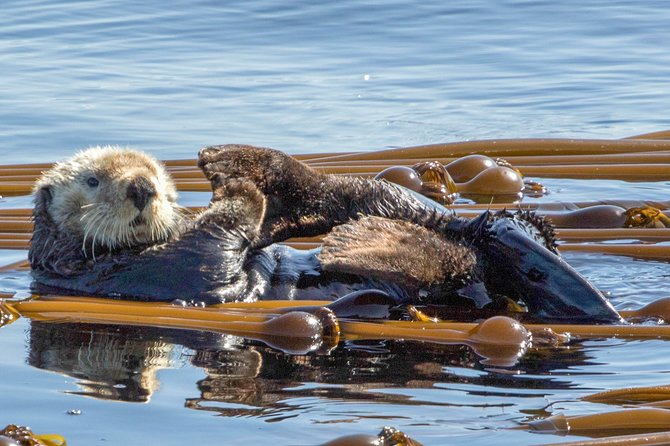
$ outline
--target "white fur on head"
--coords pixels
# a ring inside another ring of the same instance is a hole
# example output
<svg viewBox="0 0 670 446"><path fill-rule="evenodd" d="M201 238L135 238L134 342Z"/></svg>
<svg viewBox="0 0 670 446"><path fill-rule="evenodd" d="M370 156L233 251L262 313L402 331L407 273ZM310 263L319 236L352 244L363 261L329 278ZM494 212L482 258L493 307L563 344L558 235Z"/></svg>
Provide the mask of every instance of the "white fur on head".
<svg viewBox="0 0 670 446"><path fill-rule="evenodd" d="M181 220L180 207L176 204L177 195L174 183L162 164L149 155L138 151L109 146L91 148L78 153L68 160L58 163L35 183L36 209L40 201L59 232L78 240L87 256L95 257L96 248L114 249L161 242L176 234ZM128 186L141 177L146 178L155 192L141 211L128 195Z"/></svg>

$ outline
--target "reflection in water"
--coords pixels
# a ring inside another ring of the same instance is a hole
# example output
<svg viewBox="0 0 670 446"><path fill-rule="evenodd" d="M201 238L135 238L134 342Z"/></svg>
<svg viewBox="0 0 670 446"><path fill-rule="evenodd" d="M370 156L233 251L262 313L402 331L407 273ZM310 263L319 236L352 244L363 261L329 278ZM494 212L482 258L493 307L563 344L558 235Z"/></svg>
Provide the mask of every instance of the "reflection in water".
<svg viewBox="0 0 670 446"><path fill-rule="evenodd" d="M109 326L100 326L84 324L52 324L33 321L31 324L28 363L35 367L60 373L79 379L78 385L82 390L74 393L98 398L132 402L147 402L159 385L156 375L156 371L170 366L171 355L174 345L164 341L155 336L147 338L138 333L130 333L128 329Z"/></svg>
<svg viewBox="0 0 670 446"><path fill-rule="evenodd" d="M155 373L161 369L174 367L180 352L172 339L179 338L186 342L198 345L209 344L215 345L222 336L209 333L123 326L68 323L51 323L31 321L29 345L28 363L35 367L71 376L80 380L77 384L82 390L74 393L98 398L132 402L147 402L160 385Z"/></svg>
<svg viewBox="0 0 670 446"><path fill-rule="evenodd" d="M198 395L185 401L188 408L213 411L226 416L257 416L277 420L303 409L295 400L309 397L341 401L381 402L405 405L428 405L453 406L458 404L446 402L425 401L402 394L384 392L390 388L428 388L453 383L487 387L487 394L495 393L495 387L507 395L517 394L513 389L523 388L523 396L528 396L529 389L559 389L569 388L570 383L554 376L543 377L555 369L564 369L587 364L589 359L579 345L571 345L570 349L554 348L531 349L514 369L489 369L467 346L406 342L346 342L327 354L289 355L258 343L251 343L238 338L217 333L144 327L67 323L50 323L31 321L28 363L35 367L75 377L81 390L73 393L97 398L133 402L147 402L160 386L155 373L160 369L174 367L183 359L204 370L206 377L196 383ZM451 368L476 370L465 375L449 372ZM309 386L302 383L330 384L326 386ZM520 384L517 371L526 375Z"/></svg>

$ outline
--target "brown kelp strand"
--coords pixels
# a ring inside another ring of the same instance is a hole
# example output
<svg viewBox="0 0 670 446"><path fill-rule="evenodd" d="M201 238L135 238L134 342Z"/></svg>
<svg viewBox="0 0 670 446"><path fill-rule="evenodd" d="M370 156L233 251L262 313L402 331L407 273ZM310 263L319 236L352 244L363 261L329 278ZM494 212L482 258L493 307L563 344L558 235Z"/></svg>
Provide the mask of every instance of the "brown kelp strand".
<svg viewBox="0 0 670 446"><path fill-rule="evenodd" d="M323 305L318 311L306 312L298 309L277 315L261 312L224 309L226 304L213 308L185 307L176 305L118 301L91 298L67 299L50 298L13 302L5 301L3 306L25 317L42 321L105 323L210 330L255 339L290 353L301 353L325 346L328 350L336 345L341 335L344 339L402 339L446 343L465 344L470 346L490 363L502 366L513 365L530 345L530 334L519 322L503 316L499 316L488 319L479 324L473 324L466 330L445 329L425 331L418 326L411 329L403 327L387 327L366 322L338 321L332 310Z"/></svg>
<svg viewBox="0 0 670 446"><path fill-rule="evenodd" d="M11 216L8 218L4 218L0 217L0 232L5 233L30 233L33 229L33 225L30 217L17 217Z"/></svg>
<svg viewBox="0 0 670 446"><path fill-rule="evenodd" d="M348 317L352 310L341 311L343 306L352 306L360 308L361 305L369 305L373 303L377 305L391 305L387 301L377 298L371 301L370 296L365 296L365 294L372 292L368 290L356 293L352 293L346 297L333 302L327 301L268 301L246 302L235 302L213 305L212 308L235 309L242 311L263 312L272 312L276 313L291 309L297 309L305 312L308 307L314 308L324 306L333 310L339 317ZM620 314L625 318L655 317L670 320L670 297L659 299L635 310L621 310ZM430 323L419 326L423 330L429 330L435 328L454 328L463 331L473 329L472 325L459 325L452 323L448 326L439 325L439 320L432 318L422 320ZM392 321L391 324L399 327L416 328L415 321ZM60 296L58 300L69 299L77 300L82 298ZM361 317L370 318L369 310L364 310ZM363 295L366 299L359 299L358 294ZM543 326L534 331L539 334ZM410 306L409 310L414 307Z"/></svg>
<svg viewBox="0 0 670 446"><path fill-rule="evenodd" d="M0 209L0 219L4 219L10 217L18 217L23 218L30 217L32 213L32 209Z"/></svg>
<svg viewBox="0 0 670 446"><path fill-rule="evenodd" d="M659 131L642 134L627 137L624 139L670 139L670 130L661 130L663 131Z"/></svg>
<svg viewBox="0 0 670 446"><path fill-rule="evenodd" d="M21 261L12 262L12 263L0 266L0 272L17 271L24 271L30 269L30 265L28 261L26 260L19 260ZM0 298L2 297L1 295Z"/></svg>
<svg viewBox="0 0 670 446"><path fill-rule="evenodd" d="M649 386L647 387L635 387L609 390L588 395L581 398L585 401L604 404L623 405L649 403L670 400L670 386Z"/></svg>
<svg viewBox="0 0 670 446"><path fill-rule="evenodd" d="M300 154L295 157L325 172L373 175L392 165L411 165L420 159L434 160L451 165L450 174L458 164L467 162L458 160L468 155L496 157L504 157L528 176L544 176L563 177L567 175L582 178L616 178L642 182L644 175L648 178L664 178L663 164L668 162L670 155L670 142L663 139L637 139L616 140L541 139L493 140L457 142L371 152L319 154ZM19 164L0 166L0 194L13 195L30 190L33 181L44 171L52 167L53 163ZM197 167L194 159L165 161L169 171L179 180L183 180L183 190L198 190L198 180L204 179ZM649 136L664 135L668 132L658 132Z"/></svg>
<svg viewBox="0 0 670 446"><path fill-rule="evenodd" d="M137 302L117 302L106 299L83 298L79 301L71 299L60 300L50 299L42 299L14 302L4 302L3 306L21 315L35 320L46 321L98 323L104 324L115 323L127 325L206 330L241 336L259 341L288 353L301 354L323 348L327 351L338 344L340 331L336 318L328 308L312 313L293 311L277 315L232 311L212 310L205 308L166 304L149 304Z"/></svg>
<svg viewBox="0 0 670 446"><path fill-rule="evenodd" d="M646 152L611 154L595 157L591 155L566 155L512 156L505 159L512 164L527 170L535 167L560 165L564 166L575 165L591 166L596 165L626 165L643 164L656 165L670 162L670 151L666 152ZM348 160L321 162L305 161L309 165L320 170L333 173L343 173L378 172L391 166L411 166L416 163L418 159L408 158L397 159L359 160L353 162ZM483 155L470 155L459 158L455 157L433 157L429 160L439 162L445 165L456 182L462 182L474 176L470 170L477 169L475 174L484 170L483 164L479 166L473 165L473 161L479 159L478 163L489 164L493 158ZM44 172L47 168L39 167L24 167L0 166L0 181L9 183L15 182L32 182ZM190 164L183 166L172 165L170 161L165 161L169 172L176 180L204 180L202 173L195 165L195 160L189 160ZM28 185L22 184L22 191Z"/></svg>
<svg viewBox="0 0 670 446"><path fill-rule="evenodd" d="M303 302L287 301L264 301L251 304L241 303L222 304L204 308L157 303L134 302L85 297L63 297L59 296L21 301L5 301L4 305L26 317L38 320L62 320L105 323L121 323L215 330L244 335L267 333L268 328L263 324L286 308L309 305L325 307L332 302L322 301ZM339 321L340 333L343 339L400 339L473 344L518 345L525 337L526 331L542 337L548 329L556 333L570 333L572 337L591 338L597 337L654 338L670 339L670 325L583 325L561 324L521 324L509 318L498 316L487 320L483 323L392 321L365 322L345 319ZM283 336L286 332L278 333L272 332Z"/></svg>
<svg viewBox="0 0 670 446"><path fill-rule="evenodd" d="M634 408L624 410L584 415L568 416L561 414L554 415L544 419L534 420L520 427L539 433L548 433L562 435L574 435L600 437L611 435L617 435L650 432L670 431L670 411L658 408Z"/></svg>
<svg viewBox="0 0 670 446"><path fill-rule="evenodd" d="M667 446L670 442L670 432L661 432L657 433L651 433L624 435L609 436L605 438L556 443L542 443L546 446L610 446L614 445L619 446Z"/></svg>
<svg viewBox="0 0 670 446"><path fill-rule="evenodd" d="M30 233L28 232L0 232L0 241L9 240L17 240L26 241L30 239Z"/></svg>
<svg viewBox="0 0 670 446"><path fill-rule="evenodd" d="M649 206L658 208L663 210L670 208L670 201L644 200L620 199L606 200L583 201L573 202L554 202L532 203L521 203L517 207L524 210L535 210L543 212L552 211L568 212L579 209L601 205L617 206L626 209L633 207L640 207ZM490 210L511 209L509 205L501 204L455 204L449 207L457 211L460 210Z"/></svg>
<svg viewBox="0 0 670 446"><path fill-rule="evenodd" d="M518 165L514 166L525 175L523 176L545 178L599 179L604 179L628 181L664 181L670 179L670 173L666 164L658 163L645 163L643 164L558 164L548 165ZM386 164L376 164L378 165L363 166L359 165L336 167L316 167L318 171L324 173L365 177L372 177L382 170L391 166Z"/></svg>
<svg viewBox="0 0 670 446"><path fill-rule="evenodd" d="M349 154L329 157L329 161L353 161L383 159L421 159L441 157L458 157L478 153L494 157L553 155L602 155L620 153L670 151L670 141L659 139L651 139L647 140L639 139L609 140L587 139L499 139L435 144L387 150Z"/></svg>
<svg viewBox="0 0 670 446"><path fill-rule="evenodd" d="M654 152L616 153L596 156L590 155L547 155L525 156L508 156L503 158L514 165L524 165L528 166L561 164L566 165L615 164L654 164L670 162L670 151L656 151ZM361 166L377 166L400 165L409 166L416 162L416 159L400 158L391 158L379 160L357 160L354 165ZM340 167L353 165L348 159L338 161L307 161L306 163L315 168ZM454 163L453 170L459 169L457 161L469 157L476 157L493 158L483 155L476 154L459 157L432 157L430 161L436 161L446 165ZM455 181L461 181L455 177Z"/></svg>
<svg viewBox="0 0 670 446"><path fill-rule="evenodd" d="M567 333L576 337L610 337L614 336L638 338L645 338L658 336L666 339L670 334L670 326L666 325L582 325L560 324L524 324L525 328L542 340L548 334L547 329L556 334ZM627 319L646 319L653 318L665 320L670 320L670 298L663 298L634 310L624 310L620 311L621 316ZM446 328L461 331L468 331L473 329L474 325L470 323L451 322L423 323L420 328L425 331L438 330ZM383 324L405 329L417 327L416 322L400 321L384 321Z"/></svg>
<svg viewBox="0 0 670 446"><path fill-rule="evenodd" d="M29 243L29 239L20 239L16 239L0 240L0 249L14 249L21 250L28 249Z"/></svg>
<svg viewBox="0 0 670 446"><path fill-rule="evenodd" d="M670 179L670 173L667 168L667 164L657 163L645 163L641 164L564 164L542 165L515 165L525 176L551 178L600 179L606 179L632 181L664 181ZM372 166L351 165L340 167L320 167L316 169L323 173L369 177L377 175L382 170L396 164L381 164ZM190 177L177 178L177 186L182 190L200 190L200 184L205 182L204 178L195 175ZM11 182L2 181L0 190L7 192L12 192ZM14 185L22 190L29 189L32 185L28 180Z"/></svg>

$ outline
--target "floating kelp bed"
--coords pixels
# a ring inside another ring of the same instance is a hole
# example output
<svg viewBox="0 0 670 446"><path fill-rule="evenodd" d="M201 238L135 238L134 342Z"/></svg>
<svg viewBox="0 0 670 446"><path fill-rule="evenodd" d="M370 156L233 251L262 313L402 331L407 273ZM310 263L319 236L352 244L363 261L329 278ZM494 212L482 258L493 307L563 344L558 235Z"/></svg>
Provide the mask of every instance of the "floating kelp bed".
<svg viewBox="0 0 670 446"><path fill-rule="evenodd" d="M10 293L0 303L2 326L22 317L54 327L78 324L97 326L153 327L190 332L224 333L255 341L289 355L335 355L342 344L380 341L465 346L490 370L511 370L526 354L539 355L589 339L670 340L670 300L662 299L620 314L634 323L627 325L524 325L502 316L471 322L434 321L428 308L410 308L411 321L384 320L384 305L373 298L339 303L320 301L275 301L221 304L204 308L155 303L132 302L84 297L46 296L18 299ZM302 155L297 157L320 171L344 175L374 176L392 166L413 166L422 161L437 161L446 165L473 153L503 158L526 177L541 178L596 179L654 182L670 181L670 130L621 140L517 140L473 141L372 152ZM451 206L457 214L471 218L488 209L533 210L556 223L561 252L582 251L657 260L670 259L670 223L667 214L670 201L627 200L623 191L620 199L558 202L501 199L490 192L496 185L472 179L455 182L455 188L445 191L462 196ZM510 423L509 428L564 435L605 438L564 443L574 445L607 444L667 444L670 440L670 396L666 387L623 389L585 397L584 402L622 406L620 410L581 415L545 413L518 426ZM29 209L0 209L0 248L27 250L32 228ZM7 196L28 195L36 178L52 164L0 166L0 194ZM191 159L165 162L181 191L209 192L210 186ZM319 246L320 237L289 240L286 244L305 249ZM2 273L28 270L27 261L22 260L0 267ZM408 436L418 437L406 429ZM425 182L436 177L425 176Z"/></svg>

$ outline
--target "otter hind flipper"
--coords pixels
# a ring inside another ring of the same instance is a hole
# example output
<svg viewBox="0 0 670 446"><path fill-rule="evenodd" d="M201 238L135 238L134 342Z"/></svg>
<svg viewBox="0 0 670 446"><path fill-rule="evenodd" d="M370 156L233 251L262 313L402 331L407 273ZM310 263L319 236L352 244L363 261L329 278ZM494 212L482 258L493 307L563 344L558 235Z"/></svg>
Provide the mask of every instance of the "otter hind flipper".
<svg viewBox="0 0 670 446"><path fill-rule="evenodd" d="M483 267L481 277L488 289L517 301L522 301L526 306L530 315L537 320L556 322L566 321L586 323L618 323L622 320L619 315L601 292L584 278L559 256L553 243L547 244L547 235L541 236L542 226L538 227L533 224L531 215L520 216L503 211L490 216L483 232L483 237L471 240L477 251Z"/></svg>
<svg viewBox="0 0 670 446"><path fill-rule="evenodd" d="M377 217L366 217L337 227L325 237L322 250L319 257L324 270L355 274L383 280L387 280L408 286L417 287L453 282L455 288L463 284L462 280L471 276L476 263L475 255L470 249L444 237L437 233L411 223Z"/></svg>
<svg viewBox="0 0 670 446"><path fill-rule="evenodd" d="M557 238L554 230L554 226L542 216L538 215L533 211L519 209L514 215L515 218L523 222L529 235L536 241L548 249L558 255L557 245Z"/></svg>
<svg viewBox="0 0 670 446"><path fill-rule="evenodd" d="M485 240L491 235L490 230L493 223L497 221L504 220L508 222L514 226L530 239L546 248L554 254L559 255L557 241L553 225L543 217L538 215L533 211L520 209L515 213L511 213L504 209L494 213L486 211L476 218L471 221L466 230L466 237L475 242L485 243Z"/></svg>

